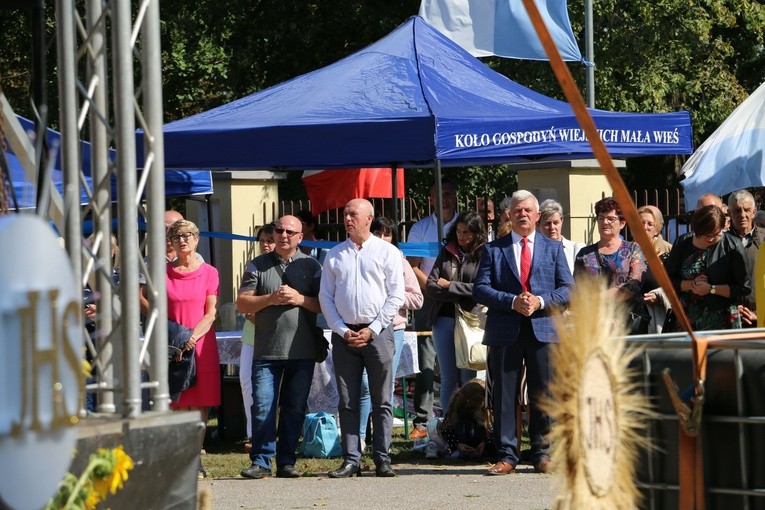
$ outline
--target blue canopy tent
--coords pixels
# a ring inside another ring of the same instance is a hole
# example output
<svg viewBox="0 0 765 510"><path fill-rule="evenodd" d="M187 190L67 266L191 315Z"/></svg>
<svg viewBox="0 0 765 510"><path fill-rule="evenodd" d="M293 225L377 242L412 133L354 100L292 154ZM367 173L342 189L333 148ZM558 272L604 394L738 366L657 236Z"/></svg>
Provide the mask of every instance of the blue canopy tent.
<svg viewBox="0 0 765 510"><path fill-rule="evenodd" d="M222 169L226 168L319 169L400 165L411 167L431 166L438 160L442 166L463 166L547 159L592 158L591 150L568 103L541 95L495 72L415 15L381 40L333 64L233 102L164 126L166 168ZM689 112L650 114L609 112L594 109L589 110L610 153L615 157L692 153L692 130Z"/></svg>
<svg viewBox="0 0 765 510"><path fill-rule="evenodd" d="M188 196L213 194L212 178L209 171L199 170L180 170L172 172L167 172L165 176L165 192L167 196ZM9 151L5 153L10 172L10 176L18 202L18 208L30 208L35 207L36 191L32 183L28 180L20 162L13 152ZM92 182L90 178L90 143L81 141L82 167L86 177L86 183L92 188ZM52 184L62 193L61 154L57 150L57 156L52 174ZM52 129L46 129L48 147L57 148L60 144L60 133ZM16 116L25 131L34 133L35 129L34 122L20 116ZM84 189L81 189L81 204L87 204L88 197ZM116 181L112 182L112 192L116 197ZM116 151L111 150L109 156L113 159Z"/></svg>
<svg viewBox="0 0 765 510"><path fill-rule="evenodd" d="M13 153L6 152L5 157L8 164L15 202L12 196L10 201L9 206L20 209L30 209L36 207L36 199L37 191L35 186L28 180L21 163ZM51 177L52 183L61 194L63 194L63 176L61 170L53 169ZM81 192L80 205L88 204L88 197L84 189L81 188ZM92 181L88 177L86 181L88 185L92 187Z"/></svg>

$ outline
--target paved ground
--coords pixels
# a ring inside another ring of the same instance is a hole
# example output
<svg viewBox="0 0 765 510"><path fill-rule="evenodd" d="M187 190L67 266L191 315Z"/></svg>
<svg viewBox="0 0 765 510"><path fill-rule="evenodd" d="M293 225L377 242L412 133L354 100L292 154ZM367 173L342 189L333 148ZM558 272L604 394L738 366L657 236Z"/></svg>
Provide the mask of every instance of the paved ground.
<svg viewBox="0 0 765 510"><path fill-rule="evenodd" d="M518 473L496 477L483 476L489 465L458 464L428 465L395 465L399 477L384 479L375 477L373 471L363 473L362 477L340 480L329 479L325 476L305 477L298 479L275 479L250 480L240 478L205 480L199 482L199 491L209 490L211 494L212 510L286 509L322 508L344 510L389 509L393 508L430 509L508 509L531 510L552 508L561 481L554 475L535 474L530 466L519 466Z"/></svg>

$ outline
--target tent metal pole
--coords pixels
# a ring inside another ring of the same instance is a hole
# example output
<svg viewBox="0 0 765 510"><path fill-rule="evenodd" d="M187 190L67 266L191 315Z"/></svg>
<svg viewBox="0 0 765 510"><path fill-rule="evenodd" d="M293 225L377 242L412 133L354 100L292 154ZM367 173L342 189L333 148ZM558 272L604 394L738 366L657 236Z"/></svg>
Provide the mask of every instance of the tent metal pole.
<svg viewBox="0 0 765 510"><path fill-rule="evenodd" d="M442 180L441 163L439 159L434 160L436 195L436 212L438 231L438 243L440 244L443 240L443 230L444 224L442 202Z"/></svg>
<svg viewBox="0 0 765 510"><path fill-rule="evenodd" d="M393 163L391 166L392 195L392 219L397 228L399 224L399 209L398 205L397 184L397 164Z"/></svg>
<svg viewBox="0 0 765 510"><path fill-rule="evenodd" d="M205 200L206 210L207 215L208 227L210 231L214 231L214 227L212 222L213 216L213 208L211 200L211 195L205 195L204 200ZM209 260L210 265L215 266L215 246L213 242L213 238L208 238L208 242L210 261Z"/></svg>

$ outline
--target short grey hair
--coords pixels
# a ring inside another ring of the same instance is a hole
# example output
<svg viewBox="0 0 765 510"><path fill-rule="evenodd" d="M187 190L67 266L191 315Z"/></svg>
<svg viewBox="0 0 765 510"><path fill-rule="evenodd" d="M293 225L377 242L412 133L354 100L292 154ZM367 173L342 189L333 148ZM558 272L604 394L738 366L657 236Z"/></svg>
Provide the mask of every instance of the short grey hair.
<svg viewBox="0 0 765 510"><path fill-rule="evenodd" d="M510 209L511 207L511 197L507 196L505 196L500 202L498 208L499 211L502 211L506 209Z"/></svg>
<svg viewBox="0 0 765 510"><path fill-rule="evenodd" d="M744 200L749 200L753 207L755 207L756 203L753 195L748 191L744 189L736 191L730 194L727 203L728 207L733 207L734 204L740 202Z"/></svg>
<svg viewBox="0 0 765 510"><path fill-rule="evenodd" d="M539 203L536 197L530 192L526 190L517 190L512 194L511 199L511 208L516 204L520 202L524 201L528 199L532 199L538 211L539 209Z"/></svg>
<svg viewBox="0 0 765 510"><path fill-rule="evenodd" d="M563 219L564 215L562 205L558 202L553 199L547 199L542 202L539 207L541 218L545 218L552 215L556 213L560 216L561 220Z"/></svg>

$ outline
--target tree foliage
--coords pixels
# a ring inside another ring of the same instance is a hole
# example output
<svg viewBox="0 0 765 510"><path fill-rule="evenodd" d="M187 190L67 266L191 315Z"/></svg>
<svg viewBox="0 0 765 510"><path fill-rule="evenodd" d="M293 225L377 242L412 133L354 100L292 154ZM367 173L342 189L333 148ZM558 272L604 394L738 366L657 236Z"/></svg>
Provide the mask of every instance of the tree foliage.
<svg viewBox="0 0 765 510"><path fill-rule="evenodd" d="M264 0L164 0L160 3L165 110L165 118L170 121L209 109L330 64L383 37L419 9L419 0L330 0L299 2ZM756 0L594 0L595 21L596 107L607 110L651 112L691 111L696 145L700 144L750 92L765 80L765 6ZM3 10L0 21L0 83L17 111L29 115L30 39L28 12L21 10ZM512 79L543 94L562 99L562 94L547 63L490 58L485 63ZM498 166L478 169L444 169L457 183L460 193L502 194L514 189L514 177ZM683 157L631 159L624 175L631 187L662 186L674 183ZM569 1L570 20L581 49L584 45L583 1ZM56 119L55 45L50 43L48 84L52 119ZM427 170L407 173L411 189L427 189L433 175ZM581 91L585 90L585 68L574 62L569 66ZM48 2L48 38L53 41L55 25L53 3ZM291 195L303 193L298 180L291 178L284 184L295 188Z"/></svg>

